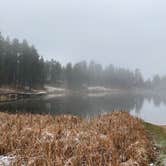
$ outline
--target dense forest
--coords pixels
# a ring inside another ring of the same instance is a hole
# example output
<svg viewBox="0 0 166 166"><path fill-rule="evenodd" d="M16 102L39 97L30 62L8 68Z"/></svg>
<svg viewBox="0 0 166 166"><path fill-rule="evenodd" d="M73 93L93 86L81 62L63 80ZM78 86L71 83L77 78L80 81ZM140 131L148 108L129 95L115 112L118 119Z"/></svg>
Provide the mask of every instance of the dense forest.
<svg viewBox="0 0 166 166"><path fill-rule="evenodd" d="M13 39L11 42L8 36L5 40L1 34L0 37L0 85L7 85L21 87L29 86L30 87L36 86L45 84L44 83L44 60L38 55L37 51L34 46L29 46L29 45L25 39L24 41L20 43L18 39Z"/></svg>
<svg viewBox="0 0 166 166"><path fill-rule="evenodd" d="M127 69L117 67L110 65L104 68L99 64L92 62L88 63L84 61L75 64L69 63L64 66L55 60L45 61L38 53L34 46L29 45L25 39L21 43L18 39L14 39L11 41L9 37L5 38L0 34L0 86L6 85L15 87L20 88L28 87L33 88L38 87L42 87L46 84L53 84L59 86L64 86L70 88L77 88L91 86L103 86L111 88L151 88L164 86L166 82L166 77L161 78L157 75L151 80L144 80L144 79L140 71L137 68L134 72Z"/></svg>

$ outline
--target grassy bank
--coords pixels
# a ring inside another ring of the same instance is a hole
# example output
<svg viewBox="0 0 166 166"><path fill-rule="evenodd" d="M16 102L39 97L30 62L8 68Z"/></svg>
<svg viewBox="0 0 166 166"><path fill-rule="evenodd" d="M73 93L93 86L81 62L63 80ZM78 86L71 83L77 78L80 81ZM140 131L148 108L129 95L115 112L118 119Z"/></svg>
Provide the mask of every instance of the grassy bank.
<svg viewBox="0 0 166 166"><path fill-rule="evenodd" d="M155 142L156 146L158 150L158 158L156 162L156 165L159 166L165 166L166 164L166 128L163 126L158 126L148 123L144 123L145 127L148 131L151 136Z"/></svg>
<svg viewBox="0 0 166 166"><path fill-rule="evenodd" d="M25 115L15 115L4 113L0 113L0 155L13 156L13 164L18 166L22 164L32 166L54 166L52 165L61 166L79 166L77 165L96 166L100 165L109 166L130 166L137 165L146 166L153 162L155 157L154 153L153 146L141 121L124 112L113 112L113 113L96 117L90 120L68 115L55 116L47 115L33 115L29 114Z"/></svg>

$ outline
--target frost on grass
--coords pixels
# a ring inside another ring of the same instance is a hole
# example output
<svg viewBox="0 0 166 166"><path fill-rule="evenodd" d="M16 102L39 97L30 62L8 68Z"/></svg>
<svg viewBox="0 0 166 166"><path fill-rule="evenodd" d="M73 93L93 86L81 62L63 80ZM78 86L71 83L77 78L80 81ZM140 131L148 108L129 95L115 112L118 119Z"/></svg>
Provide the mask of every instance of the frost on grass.
<svg viewBox="0 0 166 166"><path fill-rule="evenodd" d="M4 113L0 113L0 155L4 155L9 153L16 157L15 158L14 165L26 165L30 166L34 165L39 166L50 166L54 165L59 166L76 166L80 165L93 166L99 165L110 166L124 166L135 165L146 166L153 162L154 156L154 152L152 144L148 137L146 132L140 120L134 118L125 112L114 112L110 114L104 114L89 120L69 115L54 116L48 115L33 115L29 114L23 115L16 115Z"/></svg>
<svg viewBox="0 0 166 166"><path fill-rule="evenodd" d="M10 156L8 156L0 155L0 166L10 166L13 161L14 163L14 157Z"/></svg>

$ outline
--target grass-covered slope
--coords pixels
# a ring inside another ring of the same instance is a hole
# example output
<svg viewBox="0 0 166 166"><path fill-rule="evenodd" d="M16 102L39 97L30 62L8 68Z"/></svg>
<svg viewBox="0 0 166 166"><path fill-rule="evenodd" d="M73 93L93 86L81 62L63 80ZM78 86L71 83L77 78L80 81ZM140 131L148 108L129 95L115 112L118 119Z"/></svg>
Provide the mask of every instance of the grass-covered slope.
<svg viewBox="0 0 166 166"><path fill-rule="evenodd" d="M152 137L155 142L156 145L158 150L159 150L157 162L156 160L156 166L165 166L166 164L166 128L161 126L157 126L149 123L143 123L145 124L145 128L147 129L149 133Z"/></svg>
<svg viewBox="0 0 166 166"><path fill-rule="evenodd" d="M20 165L51 166L79 166L83 165L90 166L131 166L135 165L146 166L150 164L154 158L153 145L149 139L142 123L138 119L134 118L125 112L112 112L114 113L99 116L90 120L68 115L55 116L47 115L33 115L29 114L25 115L13 115L5 113L0 113L0 155L13 155L14 157L13 163L18 166Z"/></svg>

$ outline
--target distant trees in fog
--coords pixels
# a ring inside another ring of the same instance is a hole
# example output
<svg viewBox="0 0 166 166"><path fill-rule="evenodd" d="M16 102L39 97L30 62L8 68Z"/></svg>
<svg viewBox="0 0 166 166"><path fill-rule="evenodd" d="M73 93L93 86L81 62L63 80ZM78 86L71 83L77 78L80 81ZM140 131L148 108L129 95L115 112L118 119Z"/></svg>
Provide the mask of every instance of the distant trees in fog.
<svg viewBox="0 0 166 166"><path fill-rule="evenodd" d="M128 70L120 68L117 68L112 65L107 66L109 67L104 68L99 64L97 64L93 62L90 62L88 65L85 61L74 64L73 66L70 64L69 63L65 69L65 77L63 78L70 78L65 80L65 81L69 86L78 87L81 85L90 86L102 86L114 88L128 88L136 86L142 86L143 80L141 73L139 74L141 75L137 75L137 72L132 72ZM70 68L68 67L69 65L70 67Z"/></svg>
<svg viewBox="0 0 166 166"><path fill-rule="evenodd" d="M33 87L41 87L45 84L65 85L69 88L77 88L91 86L103 86L111 88L144 88L165 87L166 83L166 77L160 78L159 76L155 76L152 80L144 80L141 73L137 68L134 72L127 69L117 67L110 65L104 68L99 64L92 62L88 63L84 61L75 64L69 63L64 66L58 62L54 60L46 61L40 56L34 46L29 45L25 39L22 43L18 39L10 40L7 36L6 40L0 33L0 86L5 85L13 86L18 87L26 87L24 86Z"/></svg>
<svg viewBox="0 0 166 166"><path fill-rule="evenodd" d="M151 86L154 90L165 91L166 89L166 76L160 77L159 75L155 75L152 80L151 82Z"/></svg>
<svg viewBox="0 0 166 166"><path fill-rule="evenodd" d="M62 84L70 88L77 88L91 86L104 86L110 88L126 88L143 87L144 85L144 80L140 71L137 69L133 72L129 70L121 68L114 67L113 65L110 65L105 68L104 69L101 65L94 62L90 62L89 64L85 61L79 62L75 64L68 63L66 66L62 66L60 63L53 60L49 61L45 61L46 80L45 78L46 83L55 84L60 85L58 84Z"/></svg>

